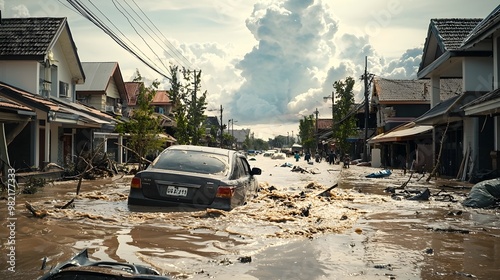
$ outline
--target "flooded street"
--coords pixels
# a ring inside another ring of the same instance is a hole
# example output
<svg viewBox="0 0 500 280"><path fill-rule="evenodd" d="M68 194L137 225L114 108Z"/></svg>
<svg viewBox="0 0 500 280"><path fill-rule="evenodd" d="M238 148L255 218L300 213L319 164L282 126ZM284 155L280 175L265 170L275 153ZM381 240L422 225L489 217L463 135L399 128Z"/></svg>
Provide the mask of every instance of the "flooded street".
<svg viewBox="0 0 500 280"><path fill-rule="evenodd" d="M275 160L259 155L249 163L264 170L258 178L262 190L246 205L229 212L214 210L170 209L140 207L129 209L126 201L131 176L117 177L111 179L85 182L75 200L75 208L59 209L55 205L63 205L75 196L76 182L60 182L48 185L33 195L17 195L16 200L16 254L15 273L7 272L7 239L9 235L6 200L2 200L0 235L2 239L0 266L2 273L12 279L35 279L45 273L40 270L43 257L48 257L49 267L68 259L84 248L88 248L92 260L109 260L148 265L175 279L472 279L495 279L500 273L500 222L498 210L464 208L460 203L471 187L458 182L436 181L425 183L425 179L415 175L408 183L408 188L429 188L432 194L430 201L395 200L383 189L399 186L409 179L396 169L391 177L380 179L368 179L363 176L378 170L374 168L353 166L349 170L323 162L309 165L303 161L296 163L293 159ZM23 206L28 200L35 208L47 210L45 218L36 218ZM309 172L292 172L290 166L280 166L287 162L301 167ZM338 182L339 186L328 192L324 192Z"/></svg>

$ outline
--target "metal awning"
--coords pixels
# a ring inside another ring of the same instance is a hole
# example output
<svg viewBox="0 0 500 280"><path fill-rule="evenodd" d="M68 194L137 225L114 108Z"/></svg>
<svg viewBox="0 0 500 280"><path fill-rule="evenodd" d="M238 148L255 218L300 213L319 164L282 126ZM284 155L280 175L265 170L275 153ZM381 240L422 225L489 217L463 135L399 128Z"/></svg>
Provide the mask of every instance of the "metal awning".
<svg viewBox="0 0 500 280"><path fill-rule="evenodd" d="M416 135L424 133L429 131L433 129L433 126L429 125L417 125L413 123L406 124L386 133L379 134L375 136L368 140L368 143L392 142L397 142L401 141L410 140Z"/></svg>

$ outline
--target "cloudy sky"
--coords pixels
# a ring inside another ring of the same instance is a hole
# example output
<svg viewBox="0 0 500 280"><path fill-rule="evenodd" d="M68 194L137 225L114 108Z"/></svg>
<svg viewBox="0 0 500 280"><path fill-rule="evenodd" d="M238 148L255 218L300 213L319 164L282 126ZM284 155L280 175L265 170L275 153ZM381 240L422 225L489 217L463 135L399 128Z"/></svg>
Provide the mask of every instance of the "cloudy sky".
<svg viewBox="0 0 500 280"><path fill-rule="evenodd" d="M86 6L119 37L133 47L162 73L166 73L170 64L185 66L202 71L203 90L208 91L209 114L220 115L219 108L223 106L223 121L235 119L234 129L250 128L255 135L265 139L280 135L297 135L299 119L318 110L320 118L331 118L331 100L323 98L331 95L333 82L350 76L356 79L356 100L360 100L363 85L359 78L363 73L366 56L368 60L368 72L378 76L389 78L411 79L416 77L430 18L484 18L499 4L495 1L479 0L368 0L355 1L335 0L219 0L215 1L203 0L194 1L176 0L163 1L143 0L0 0L1 17L68 17L70 27L81 61L118 61L125 81L132 80L136 69L148 80L160 80L163 88L168 89L168 81L121 47L100 29L76 11L70 2L80 2Z"/></svg>

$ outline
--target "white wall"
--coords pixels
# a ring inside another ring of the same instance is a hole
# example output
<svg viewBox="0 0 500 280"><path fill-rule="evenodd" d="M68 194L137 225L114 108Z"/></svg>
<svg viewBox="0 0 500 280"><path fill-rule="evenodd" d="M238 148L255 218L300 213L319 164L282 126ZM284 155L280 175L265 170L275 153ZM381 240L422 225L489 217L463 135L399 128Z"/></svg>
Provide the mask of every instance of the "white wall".
<svg viewBox="0 0 500 280"><path fill-rule="evenodd" d="M58 81L51 81L57 83L57 92L59 95L59 81L61 81L69 84L70 88L69 89L69 94L67 98L73 102L76 98L74 95L75 89L74 91L75 86L72 80L72 76L70 70L69 65L62 51L62 47L59 41L53 48L52 50L55 61L54 64L58 66Z"/></svg>
<svg viewBox="0 0 500 280"><path fill-rule="evenodd" d="M485 91L490 92L493 88L493 62L491 57L484 57L480 58L476 57L465 57L462 64L463 78L463 91Z"/></svg>
<svg viewBox="0 0 500 280"><path fill-rule="evenodd" d="M106 94L107 96L115 99L119 99L120 97L119 92L118 94L118 89L115 82L113 78L111 78L111 80L109 84L107 89L106 90Z"/></svg>
<svg viewBox="0 0 500 280"><path fill-rule="evenodd" d="M13 61L0 61L0 81L22 89L29 92L34 93L38 93L38 88L39 78L38 73L39 67L39 63L35 61L22 61L17 60Z"/></svg>

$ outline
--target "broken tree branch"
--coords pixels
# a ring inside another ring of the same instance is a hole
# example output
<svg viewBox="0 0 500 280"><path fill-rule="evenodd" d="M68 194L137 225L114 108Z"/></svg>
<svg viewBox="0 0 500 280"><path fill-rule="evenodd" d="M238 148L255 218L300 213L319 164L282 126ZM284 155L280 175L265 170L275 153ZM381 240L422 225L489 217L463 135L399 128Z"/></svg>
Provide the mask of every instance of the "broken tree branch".
<svg viewBox="0 0 500 280"><path fill-rule="evenodd" d="M448 119L446 127L441 138L440 145L439 154L438 152L438 157L436 158L436 162L432 170L426 180L426 182L429 182L431 180L432 176L435 176L440 165L440 161L442 153L444 142L448 128L450 123Z"/></svg>

